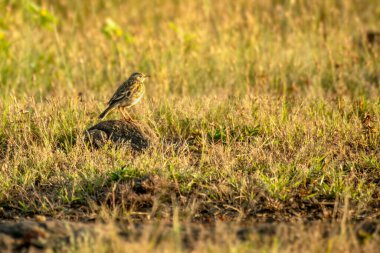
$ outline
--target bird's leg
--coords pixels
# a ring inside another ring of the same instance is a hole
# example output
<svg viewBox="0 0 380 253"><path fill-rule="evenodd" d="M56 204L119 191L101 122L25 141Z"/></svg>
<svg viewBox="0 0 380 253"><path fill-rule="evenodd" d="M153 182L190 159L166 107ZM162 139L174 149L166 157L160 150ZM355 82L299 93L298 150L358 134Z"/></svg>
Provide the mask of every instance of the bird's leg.
<svg viewBox="0 0 380 253"><path fill-rule="evenodd" d="M131 120L130 119L130 116L128 115L129 116L127 119L127 117L124 113L123 109L119 107L118 109L123 116L123 118L127 121Z"/></svg>
<svg viewBox="0 0 380 253"><path fill-rule="evenodd" d="M124 111L128 116L130 122L134 122L134 121L128 112L125 108L121 109L124 110Z"/></svg>

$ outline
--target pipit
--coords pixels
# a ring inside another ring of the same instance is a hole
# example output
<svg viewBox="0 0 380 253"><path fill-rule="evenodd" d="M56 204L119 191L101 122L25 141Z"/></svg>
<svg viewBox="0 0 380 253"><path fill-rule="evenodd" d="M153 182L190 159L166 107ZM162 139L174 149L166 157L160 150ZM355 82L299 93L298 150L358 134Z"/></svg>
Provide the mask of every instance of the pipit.
<svg viewBox="0 0 380 253"><path fill-rule="evenodd" d="M143 83L145 79L150 76L141 73L136 72L131 75L126 81L121 84L108 103L108 107L100 114L99 119L103 119L105 117L114 109L118 109L126 120L133 121L131 117L125 109L133 106L139 102L143 96L145 91L145 87Z"/></svg>

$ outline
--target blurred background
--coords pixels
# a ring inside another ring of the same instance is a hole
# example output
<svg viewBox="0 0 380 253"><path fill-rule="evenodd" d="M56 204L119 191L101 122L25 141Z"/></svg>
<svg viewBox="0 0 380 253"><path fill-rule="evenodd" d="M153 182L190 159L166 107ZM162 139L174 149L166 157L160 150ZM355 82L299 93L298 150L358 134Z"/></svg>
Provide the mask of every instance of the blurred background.
<svg viewBox="0 0 380 253"><path fill-rule="evenodd" d="M0 0L0 97L4 100L11 95L17 98L33 95L37 100L45 97L81 96L102 101L108 98L118 84L135 71L145 72L153 76L147 87L149 98L221 95L242 97L246 94L276 96L336 97L372 99L380 96L379 83L380 72L378 43L379 45L380 2L376 0L353 0L319 1L293 0L217 1L205 0L186 1L170 0L133 0L129 1L113 0L108 1L96 0L87 1L65 0L46 1L12 0Z"/></svg>

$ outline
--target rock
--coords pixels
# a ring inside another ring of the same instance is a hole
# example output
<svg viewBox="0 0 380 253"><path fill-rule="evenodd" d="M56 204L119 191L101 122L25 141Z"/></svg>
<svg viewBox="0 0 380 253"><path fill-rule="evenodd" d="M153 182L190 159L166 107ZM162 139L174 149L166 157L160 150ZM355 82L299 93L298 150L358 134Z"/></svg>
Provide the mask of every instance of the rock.
<svg viewBox="0 0 380 253"><path fill-rule="evenodd" d="M109 120L107 121L103 121L91 127L84 132L85 138L85 142L91 145L96 148L102 147L109 142L112 143L118 147L123 146L131 147L134 151L143 151L151 145L153 139L155 138L153 132L148 127L141 124L119 120Z"/></svg>

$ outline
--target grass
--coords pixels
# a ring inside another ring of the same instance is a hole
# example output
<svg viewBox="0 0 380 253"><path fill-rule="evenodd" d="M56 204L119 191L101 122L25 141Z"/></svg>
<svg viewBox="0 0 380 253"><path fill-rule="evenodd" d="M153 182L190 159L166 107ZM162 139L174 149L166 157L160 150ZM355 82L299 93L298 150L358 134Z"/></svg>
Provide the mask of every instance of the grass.
<svg viewBox="0 0 380 253"><path fill-rule="evenodd" d="M114 219L135 222L172 219L177 209L180 222L236 222L249 225L257 221L293 221L301 219L333 221L345 218L349 222L367 219L379 219L380 183L380 72L379 45L367 43L365 36L366 31L377 29L380 17L380 4L375 1L193 1L90 1L59 0L54 3L4 0L0 4L0 212L1 218L26 217L41 214L57 219L92 220ZM151 127L159 138L159 142L137 157L125 149L106 148L94 151L84 145L82 132L97 122L97 117L119 82L136 70L152 74L144 101L134 109L134 117Z"/></svg>

